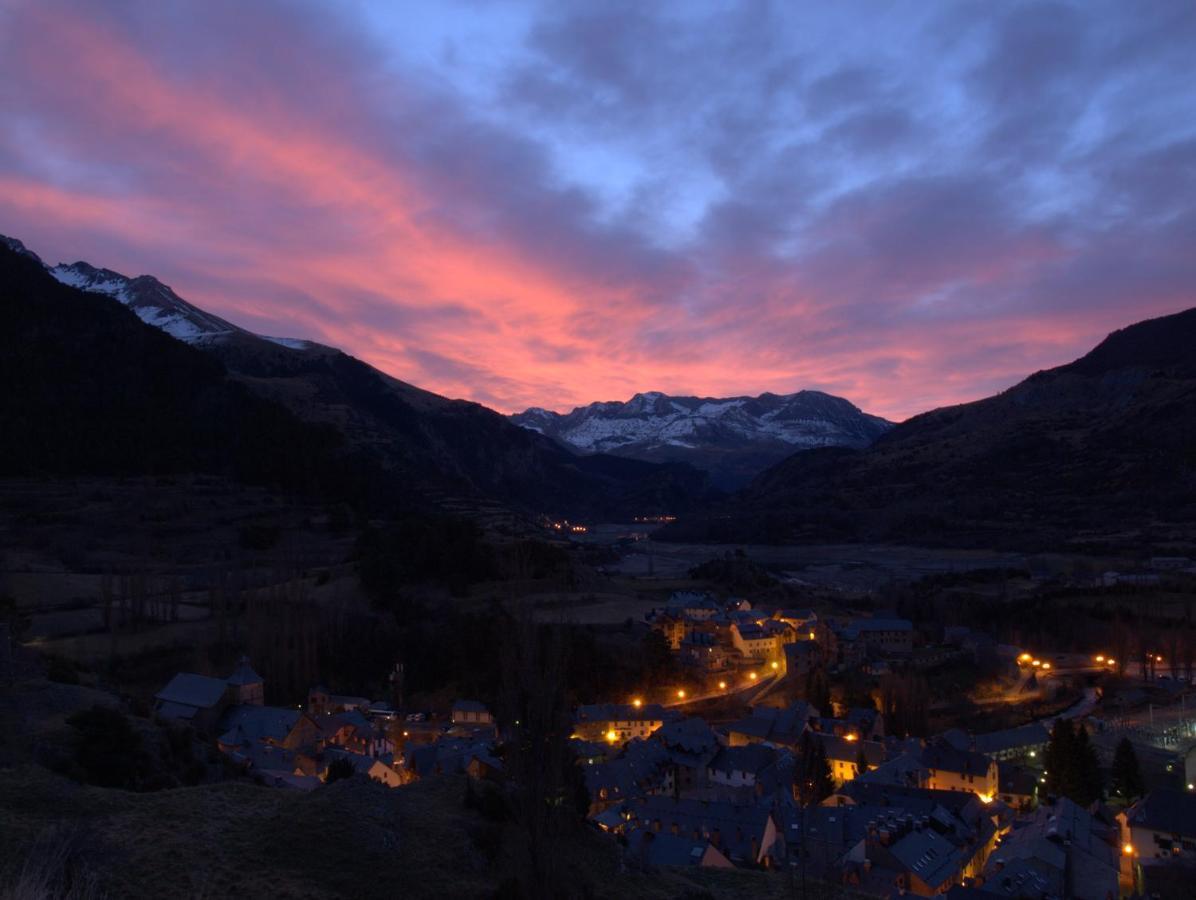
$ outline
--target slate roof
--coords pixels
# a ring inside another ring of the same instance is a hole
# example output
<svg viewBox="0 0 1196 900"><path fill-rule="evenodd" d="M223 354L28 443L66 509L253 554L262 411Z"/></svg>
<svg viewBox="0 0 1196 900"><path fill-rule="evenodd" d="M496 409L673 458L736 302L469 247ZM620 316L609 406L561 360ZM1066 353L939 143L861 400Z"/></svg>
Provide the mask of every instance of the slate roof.
<svg viewBox="0 0 1196 900"><path fill-rule="evenodd" d="M632 721L669 720L681 717L678 713L670 711L658 704L645 704L638 708L631 704L602 703L578 706L574 721L581 722L606 721Z"/></svg>
<svg viewBox="0 0 1196 900"><path fill-rule="evenodd" d="M1196 835L1196 794L1168 789L1159 789L1152 792L1132 806L1127 813L1127 820L1130 825L1165 833L1189 836Z"/></svg>
<svg viewBox="0 0 1196 900"><path fill-rule="evenodd" d="M228 683L224 680L191 673L180 673L175 675L165 687L155 695L156 699L169 703L201 709L208 709L217 705L224 696Z"/></svg>
<svg viewBox="0 0 1196 900"><path fill-rule="evenodd" d="M199 707L168 701L163 701L158 707L156 711L159 716L166 719L185 720L189 720L193 718L198 711Z"/></svg>
<svg viewBox="0 0 1196 900"><path fill-rule="evenodd" d="M737 805L725 802L709 802L660 796L650 796L630 801L625 808L640 822L647 826L656 821L660 822L662 831L669 831L675 822L682 833L692 836L694 829L727 855L740 860L754 859L751 849L751 841L754 836L759 843L771 816L766 808L753 805ZM713 838L717 830L719 839Z"/></svg>
<svg viewBox="0 0 1196 900"><path fill-rule="evenodd" d="M859 775L855 780L885 785L896 785L916 787L924 783L928 775L928 771L918 758L908 753L903 753L884 762L877 767Z"/></svg>
<svg viewBox="0 0 1196 900"><path fill-rule="evenodd" d="M760 744L750 744L745 746L722 748L708 765L712 771L725 773L729 777L736 771L758 777L763 770L775 761L776 751Z"/></svg>
<svg viewBox="0 0 1196 900"><path fill-rule="evenodd" d="M1022 766L1016 766L998 763L999 783L999 794L1032 795L1037 791L1038 777L1035 771Z"/></svg>
<svg viewBox="0 0 1196 900"><path fill-rule="evenodd" d="M254 671L250 665L249 660L247 656L242 656L239 661L237 667L227 680L228 685L241 686L252 684L263 683L263 678Z"/></svg>
<svg viewBox="0 0 1196 900"><path fill-rule="evenodd" d="M452 713L462 712L487 713L488 709L484 704L478 701L461 699L456 701L452 707Z"/></svg>
<svg viewBox="0 0 1196 900"><path fill-rule="evenodd" d="M925 828L909 832L888 849L893 857L932 889L937 890L961 874L965 853L932 829Z"/></svg>
<svg viewBox="0 0 1196 900"><path fill-rule="evenodd" d="M727 726L727 733L738 733L777 743L795 744L808 727L809 719L817 717L819 711L804 701L799 701L783 708L761 706L753 707L750 716Z"/></svg>
<svg viewBox="0 0 1196 900"><path fill-rule="evenodd" d="M664 831L657 833L650 829L641 827L632 829L627 832L629 850L634 854L641 856L646 863L653 866L681 867L701 864L703 858L711 843L707 840L677 835Z"/></svg>
<svg viewBox="0 0 1196 900"><path fill-rule="evenodd" d="M692 754L703 753L715 748L718 743L716 734L705 721L697 716L666 723L653 735L673 749Z"/></svg>
<svg viewBox="0 0 1196 900"><path fill-rule="evenodd" d="M885 747L881 742L862 740L849 741L845 738L830 734L816 733L815 737L822 742L828 759L855 763L862 751L867 761L870 766L880 766L885 760Z"/></svg>
<svg viewBox="0 0 1196 900"><path fill-rule="evenodd" d="M987 754L1045 745L1049 739L1049 734L1045 726L1040 723L1034 723L1023 726L975 736L972 748L978 752Z"/></svg>
<svg viewBox="0 0 1196 900"><path fill-rule="evenodd" d="M990 758L978 752L957 749L945 741L937 740L926 746L921 753L921 760L928 768L950 772L983 776L987 774L991 762Z"/></svg>
<svg viewBox="0 0 1196 900"><path fill-rule="evenodd" d="M247 741L254 742L266 739L281 742L287 735L301 716L301 712L296 709L251 705L240 705L229 708L221 717L215 730L222 735L220 741L225 744L236 745Z"/></svg>

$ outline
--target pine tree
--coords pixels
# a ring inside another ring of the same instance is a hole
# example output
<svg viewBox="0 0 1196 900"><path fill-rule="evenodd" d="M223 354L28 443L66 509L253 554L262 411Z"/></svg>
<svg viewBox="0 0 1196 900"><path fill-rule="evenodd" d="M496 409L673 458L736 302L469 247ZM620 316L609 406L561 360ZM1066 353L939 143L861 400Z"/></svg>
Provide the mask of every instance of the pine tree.
<svg viewBox="0 0 1196 900"><path fill-rule="evenodd" d="M1145 792L1139 764L1133 745L1128 738L1123 738L1116 747L1111 770L1111 792L1127 802L1141 796Z"/></svg>
<svg viewBox="0 0 1196 900"><path fill-rule="evenodd" d="M1074 801L1086 807L1101 799L1103 792L1103 781L1097 755L1090 741L1087 729L1082 724L1077 727L1075 736L1072 778L1074 782L1074 792L1068 794Z"/></svg>
<svg viewBox="0 0 1196 900"><path fill-rule="evenodd" d="M831 715L831 698L829 686L825 671L820 667L814 667L807 673L806 682L806 700L824 715Z"/></svg>
<svg viewBox="0 0 1196 900"><path fill-rule="evenodd" d="M1065 795L1069 776L1073 766L1075 737L1070 720L1060 717L1056 721L1052 729L1044 757L1047 792L1058 796Z"/></svg>

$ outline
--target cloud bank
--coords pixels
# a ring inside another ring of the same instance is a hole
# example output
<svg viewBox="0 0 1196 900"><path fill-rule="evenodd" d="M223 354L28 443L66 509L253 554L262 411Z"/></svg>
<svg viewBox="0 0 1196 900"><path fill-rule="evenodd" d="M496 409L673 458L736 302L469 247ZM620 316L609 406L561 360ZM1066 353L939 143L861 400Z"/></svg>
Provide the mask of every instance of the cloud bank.
<svg viewBox="0 0 1196 900"><path fill-rule="evenodd" d="M256 331L329 342L415 385L511 411L534 405L559 409L647 390L716 395L823 388L891 419L985 395L1082 353L1116 326L1196 305L1196 93L1192 89L1196 10L1189 2L835 5L816 9L781 3L409 3L10 1L0 5L0 225L51 261L83 259L133 274L154 273L195 303Z"/></svg>

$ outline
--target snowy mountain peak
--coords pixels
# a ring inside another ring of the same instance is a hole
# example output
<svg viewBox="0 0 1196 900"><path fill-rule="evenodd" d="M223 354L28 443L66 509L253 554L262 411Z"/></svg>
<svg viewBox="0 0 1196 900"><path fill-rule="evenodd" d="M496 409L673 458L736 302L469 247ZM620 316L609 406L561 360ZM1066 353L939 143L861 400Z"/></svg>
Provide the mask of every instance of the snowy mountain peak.
<svg viewBox="0 0 1196 900"><path fill-rule="evenodd" d="M725 398L675 397L656 391L637 393L627 401L595 402L564 415L534 407L510 418L517 424L544 434L585 453L604 452L652 461L684 461L709 471L721 487L737 487L759 471L799 450L828 446L865 447L891 427L891 422L864 413L847 400L817 391L804 390L789 395L766 394Z"/></svg>
<svg viewBox="0 0 1196 900"><path fill-rule="evenodd" d="M168 286L151 276L144 275L132 278L108 269L97 268L85 262L80 261L70 264L59 264L48 271L61 282L83 290L108 295L127 306L144 321L187 343L197 343L237 333L244 333L242 329L183 300Z"/></svg>
<svg viewBox="0 0 1196 900"><path fill-rule="evenodd" d="M0 235L0 244L17 253L33 260L40 265L44 265L41 259L32 251L27 248L20 240L10 237L4 235Z"/></svg>

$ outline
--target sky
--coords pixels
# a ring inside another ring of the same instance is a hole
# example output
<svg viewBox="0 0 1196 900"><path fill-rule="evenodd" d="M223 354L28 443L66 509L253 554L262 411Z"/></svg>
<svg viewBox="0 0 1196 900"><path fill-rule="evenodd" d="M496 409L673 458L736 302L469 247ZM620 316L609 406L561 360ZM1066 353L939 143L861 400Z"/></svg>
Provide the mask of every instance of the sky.
<svg viewBox="0 0 1196 900"><path fill-rule="evenodd" d="M1196 305L1196 10L1189 0L1038 2L794 2L404 0L400 2L243 0L0 0L0 228L51 262L83 260L131 275L154 274L192 302L256 332L330 343L412 384L512 413L532 405L561 410L650 390L712 397L821 388L892 419L993 394L1035 371L1075 359L1115 328Z"/></svg>

